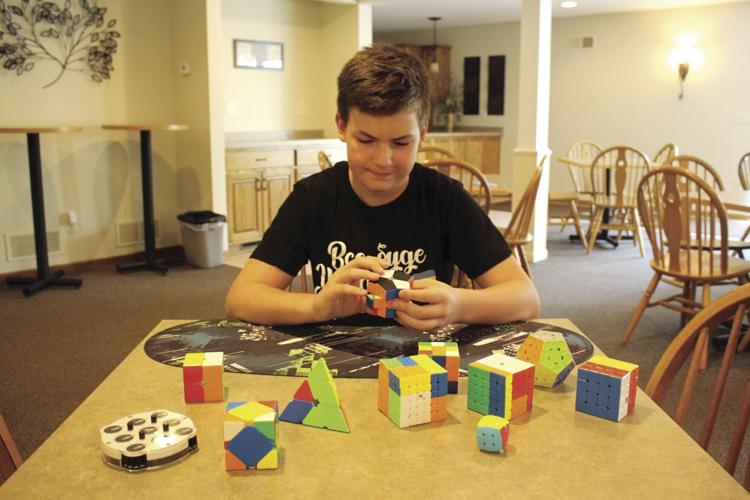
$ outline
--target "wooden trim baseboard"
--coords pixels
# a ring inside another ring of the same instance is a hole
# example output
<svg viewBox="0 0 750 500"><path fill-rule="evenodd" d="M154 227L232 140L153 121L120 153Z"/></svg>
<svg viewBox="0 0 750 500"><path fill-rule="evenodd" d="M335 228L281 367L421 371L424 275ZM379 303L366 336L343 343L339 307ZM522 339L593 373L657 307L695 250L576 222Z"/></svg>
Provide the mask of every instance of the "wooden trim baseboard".
<svg viewBox="0 0 750 500"><path fill-rule="evenodd" d="M120 264L122 264L136 260L143 255L143 251L134 253L84 261L75 262L52 266L50 266L50 270L55 270L62 269L67 276L75 276L89 270L109 267L113 268ZM170 259L184 258L184 248L180 245L156 249L156 254L159 259ZM28 269L0 275L1 280L11 277L23 276L35 272L35 267Z"/></svg>

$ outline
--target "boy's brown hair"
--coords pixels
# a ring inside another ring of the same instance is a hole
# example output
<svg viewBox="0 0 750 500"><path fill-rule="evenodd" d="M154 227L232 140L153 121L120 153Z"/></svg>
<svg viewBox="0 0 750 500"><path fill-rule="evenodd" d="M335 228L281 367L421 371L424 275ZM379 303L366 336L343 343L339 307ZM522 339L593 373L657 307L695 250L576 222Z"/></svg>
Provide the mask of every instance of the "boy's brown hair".
<svg viewBox="0 0 750 500"><path fill-rule="evenodd" d="M406 109L415 112L421 126L426 126L430 112L430 100L429 77L422 63L415 57L390 45L375 45L361 50L347 62L338 77L338 96L337 101L338 111L344 122L348 123L349 111L353 106L364 112L373 115L389 116Z"/></svg>

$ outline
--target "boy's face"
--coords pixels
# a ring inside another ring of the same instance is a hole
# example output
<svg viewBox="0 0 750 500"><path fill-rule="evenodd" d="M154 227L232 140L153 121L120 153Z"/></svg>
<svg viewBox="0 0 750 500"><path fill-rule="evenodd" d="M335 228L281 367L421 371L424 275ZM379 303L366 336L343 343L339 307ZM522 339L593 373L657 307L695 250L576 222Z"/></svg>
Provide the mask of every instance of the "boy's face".
<svg viewBox="0 0 750 500"><path fill-rule="evenodd" d="M402 194L408 185L409 175L415 163L418 150L424 139L426 128L421 128L416 113L412 111L404 110L389 116L378 116L365 113L356 108L351 108L347 124L338 113L336 119L340 139L347 143L347 149L349 169L349 179L353 189L363 202L370 206L382 205L392 201Z"/></svg>

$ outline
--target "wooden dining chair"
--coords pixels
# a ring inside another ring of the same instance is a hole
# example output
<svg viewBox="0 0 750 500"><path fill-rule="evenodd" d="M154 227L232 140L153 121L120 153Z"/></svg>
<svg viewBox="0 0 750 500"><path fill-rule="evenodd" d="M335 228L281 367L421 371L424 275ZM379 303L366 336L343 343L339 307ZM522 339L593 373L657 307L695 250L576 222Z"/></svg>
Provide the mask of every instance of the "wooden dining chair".
<svg viewBox="0 0 750 500"><path fill-rule="evenodd" d="M423 166L435 169L447 176L459 181L478 203L485 213L489 213L491 202L491 194L489 185L486 179L480 170L475 166L463 161L455 159L436 159L426 161Z"/></svg>
<svg viewBox="0 0 750 500"><path fill-rule="evenodd" d="M744 284L750 269L750 262L728 256L728 229L726 211L714 190L694 173L677 167L661 167L650 172L642 179L638 187L638 210L651 245L653 256L651 266L654 273L623 335L623 344L629 340L646 308L659 305L691 316L710 303L712 285L732 283ZM655 290L664 276L682 285L682 292L663 298L651 300ZM697 286L702 286L702 299L699 303L695 299ZM707 362L704 356L702 367ZM702 354L707 357L707 350Z"/></svg>
<svg viewBox="0 0 750 500"><path fill-rule="evenodd" d="M750 284L745 284L724 295L700 311L674 338L660 358L649 380L645 392L666 411L672 415L676 423L686 429L703 449L707 451L715 430L729 441L729 445L724 467L729 474L734 475L750 415L750 380L745 376L734 377L729 383L738 385L745 397L741 400L723 400L739 340L742 323L750 310ZM732 320L728 341L721 358L721 362L714 379L713 372L698 380L698 371L706 349L708 333L728 320ZM710 399L693 402L693 411L689 411L691 400L698 384L710 394ZM750 491L750 460L744 473L744 487ZM672 402L677 397L677 379L683 384L675 406ZM675 396L668 398L673 387ZM683 368L690 359L686 373Z"/></svg>
<svg viewBox="0 0 750 500"><path fill-rule="evenodd" d="M0 413L0 475L6 480L20 467L23 461L8 427L2 415Z"/></svg>
<svg viewBox="0 0 750 500"><path fill-rule="evenodd" d="M647 156L638 149L628 146L614 146L601 151L593 160L590 175L595 209L589 233L587 253L590 253L596 240L596 234L603 229L618 230L618 241L622 232L631 232L635 243L639 246L641 257L646 256L641 234L641 225L636 202L636 194L639 181L651 169Z"/></svg>
<svg viewBox="0 0 750 500"><path fill-rule="evenodd" d="M331 163L329 156L322 150L318 152L318 161L321 172L322 171L332 166L332 161Z"/></svg>
<svg viewBox="0 0 750 500"><path fill-rule="evenodd" d="M652 168L671 165L672 159L679 154L678 149L676 145L672 143L668 143L663 146L657 152L653 157L651 164Z"/></svg>
<svg viewBox="0 0 750 500"><path fill-rule="evenodd" d="M673 157L670 161L664 164L658 164L658 166L673 166L688 170L694 173L706 182L716 191L724 191L724 185L718 172L706 161L694 156L684 155L678 155Z"/></svg>
<svg viewBox="0 0 750 500"><path fill-rule="evenodd" d="M455 155L450 151L444 148L436 146L423 146L418 149L417 161L423 164L428 161L432 160L445 159L456 159Z"/></svg>
<svg viewBox="0 0 750 500"><path fill-rule="evenodd" d="M480 170L476 167L468 163L455 159L436 159L426 161L423 166L434 169L460 182L476 201L485 213L489 214L491 203L491 194L489 184ZM461 288L477 288L476 284L461 270L456 267L451 283L453 286Z"/></svg>
<svg viewBox="0 0 750 500"><path fill-rule="evenodd" d="M548 156L544 156L535 170L523 195L513 211L510 220L506 227L501 223L497 211L490 212L490 217L504 236L513 253L513 254L529 277L532 277L523 247L533 240L533 236L529 231L532 216L534 209L539 186L543 172L544 167Z"/></svg>
<svg viewBox="0 0 750 500"><path fill-rule="evenodd" d="M750 190L750 151L742 156L739 162L738 169L739 177L741 185L744 190Z"/></svg>
<svg viewBox="0 0 750 500"><path fill-rule="evenodd" d="M590 225L592 206L590 179L590 165L594 158L602 151L602 147L593 141L585 140L580 140L571 145L566 154L565 161L561 161L566 167L574 188L573 192L549 193L549 206L548 225L555 225L560 224L562 232L571 220L582 244L587 249L587 239L581 223L582 219L588 220Z"/></svg>

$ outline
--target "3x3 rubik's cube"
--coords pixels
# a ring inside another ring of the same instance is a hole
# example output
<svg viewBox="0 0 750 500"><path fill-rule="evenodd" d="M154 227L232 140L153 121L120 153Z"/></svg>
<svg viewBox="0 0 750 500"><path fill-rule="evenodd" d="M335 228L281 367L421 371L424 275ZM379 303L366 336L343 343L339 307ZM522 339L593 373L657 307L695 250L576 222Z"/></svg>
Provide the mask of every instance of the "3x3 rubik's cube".
<svg viewBox="0 0 750 500"><path fill-rule="evenodd" d="M397 299L400 291L404 289L412 289L415 280L422 279L435 279L435 272L430 270L410 275L401 271L386 270L383 276L376 281L367 281L367 294L365 298L365 304L373 313L381 317L387 318L391 318L395 317L395 310L391 306L393 302Z"/></svg>
<svg viewBox="0 0 750 500"><path fill-rule="evenodd" d="M457 342L419 342L418 347L418 354L423 354L428 356L439 365L447 370L448 376L448 394L456 394L458 391L458 387L460 360L460 352Z"/></svg>
<svg viewBox="0 0 750 500"><path fill-rule="evenodd" d="M468 393L467 404L469 409L485 415L495 415L510 420L532 409L533 402L534 380L535 366L528 362L501 354L494 354L468 364Z"/></svg>
<svg viewBox="0 0 750 500"><path fill-rule="evenodd" d="M619 421L625 416L633 412L635 405L639 373L639 365L614 359L599 355L595 355L587 362L579 366L577 377L576 410L588 414L615 421Z"/></svg>
<svg viewBox="0 0 750 500"><path fill-rule="evenodd" d="M276 401L261 401L259 402L231 402L227 404L224 420L225 467L227 471L240 471L250 469L278 469L278 451L279 447L278 430L278 405Z"/></svg>
<svg viewBox="0 0 750 500"><path fill-rule="evenodd" d="M444 420L447 416L448 372L425 354L415 356L384 359L379 361L378 384L378 409L400 428Z"/></svg>
<svg viewBox="0 0 750 500"><path fill-rule="evenodd" d="M184 359L183 366L184 398L186 403L205 402L218 402L224 400L223 370L224 371L223 352L208 352L204 353L187 353Z"/></svg>

